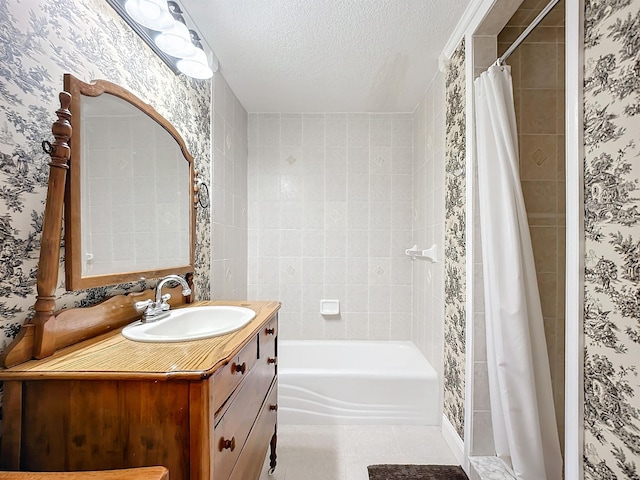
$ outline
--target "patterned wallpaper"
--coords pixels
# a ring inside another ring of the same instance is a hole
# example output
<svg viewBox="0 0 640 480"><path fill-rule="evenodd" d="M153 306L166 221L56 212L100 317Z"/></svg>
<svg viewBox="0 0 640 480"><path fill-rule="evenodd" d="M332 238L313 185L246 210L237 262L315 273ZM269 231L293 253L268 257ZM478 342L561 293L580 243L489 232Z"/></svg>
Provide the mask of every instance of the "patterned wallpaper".
<svg viewBox="0 0 640 480"><path fill-rule="evenodd" d="M105 2L98 0L30 0L26 2L0 0L0 318L0 351L14 338L21 324L31 315L36 293L36 275L48 176L48 157L41 148L42 139L53 140L51 129L59 103L57 95L63 88L63 74L69 72L84 81L105 79L123 86L136 94L170 120L180 132L193 156L201 178L208 179L210 170L210 125L211 83L174 75ZM208 210L199 209L197 213L196 294L199 299L208 298L210 269L210 223ZM62 267L57 308L94 304L112 294L143 288L143 284L128 284L68 293L63 288L64 269Z"/></svg>
<svg viewBox="0 0 640 480"><path fill-rule="evenodd" d="M464 438L465 333L466 311L465 307L466 295L465 280L466 276L465 199L466 194L465 161L466 136L465 127L466 118L465 85L465 46L463 40L451 58L445 80L446 111L445 206L445 289L444 364L444 413L461 438Z"/></svg>
<svg viewBox="0 0 640 480"><path fill-rule="evenodd" d="M640 106L640 0L586 0L585 31L585 84L584 88L585 128L585 310L584 314L585 342L585 445L584 460L585 480L640 479L640 381L638 375L640 355L640 196L638 189L640 174L639 156Z"/></svg>

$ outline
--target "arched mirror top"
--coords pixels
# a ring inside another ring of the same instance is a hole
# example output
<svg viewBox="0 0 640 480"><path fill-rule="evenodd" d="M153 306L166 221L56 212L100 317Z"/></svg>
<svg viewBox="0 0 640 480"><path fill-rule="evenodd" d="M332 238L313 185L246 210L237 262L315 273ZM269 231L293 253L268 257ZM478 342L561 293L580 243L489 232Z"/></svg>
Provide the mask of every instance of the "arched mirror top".
<svg viewBox="0 0 640 480"><path fill-rule="evenodd" d="M64 80L65 91L71 94L71 110L73 130L65 206L65 284L67 290L76 290L160 277L170 273L185 273L194 271L195 214L194 191L195 175L192 158L181 136L172 124L153 108L122 87L104 80L86 83L66 73Z"/></svg>

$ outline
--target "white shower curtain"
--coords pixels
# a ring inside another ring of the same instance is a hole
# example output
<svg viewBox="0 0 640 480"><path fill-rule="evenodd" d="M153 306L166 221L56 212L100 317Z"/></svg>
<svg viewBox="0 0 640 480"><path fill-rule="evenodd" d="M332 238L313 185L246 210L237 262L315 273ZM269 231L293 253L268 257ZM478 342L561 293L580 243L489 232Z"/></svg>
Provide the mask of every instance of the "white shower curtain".
<svg viewBox="0 0 640 480"><path fill-rule="evenodd" d="M485 293L485 305L490 396L496 454L508 465L519 480L562 480L562 461L557 429L544 327L529 229L519 176L517 133L510 66L491 66L475 82L476 133L478 156L478 184Z"/></svg>

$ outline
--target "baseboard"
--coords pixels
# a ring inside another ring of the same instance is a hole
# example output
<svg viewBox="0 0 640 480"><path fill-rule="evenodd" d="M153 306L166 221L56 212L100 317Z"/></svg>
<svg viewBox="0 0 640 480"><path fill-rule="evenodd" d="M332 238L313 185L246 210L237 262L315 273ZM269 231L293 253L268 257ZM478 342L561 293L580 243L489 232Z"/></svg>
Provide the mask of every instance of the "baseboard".
<svg viewBox="0 0 640 480"><path fill-rule="evenodd" d="M449 446L460 465L464 465L464 443L446 416L443 413L442 420L442 433L445 440L448 446Z"/></svg>

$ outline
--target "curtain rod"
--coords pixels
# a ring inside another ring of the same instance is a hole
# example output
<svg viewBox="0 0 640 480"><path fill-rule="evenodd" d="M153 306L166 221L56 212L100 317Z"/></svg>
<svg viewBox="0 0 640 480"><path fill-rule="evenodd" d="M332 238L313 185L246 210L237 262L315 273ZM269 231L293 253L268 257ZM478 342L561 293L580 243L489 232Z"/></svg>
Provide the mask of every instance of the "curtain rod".
<svg viewBox="0 0 640 480"><path fill-rule="evenodd" d="M531 32L546 16L560 0L551 0L547 5L540 13L512 44L506 51L503 55L496 60L495 65L502 65L505 61L525 39Z"/></svg>

